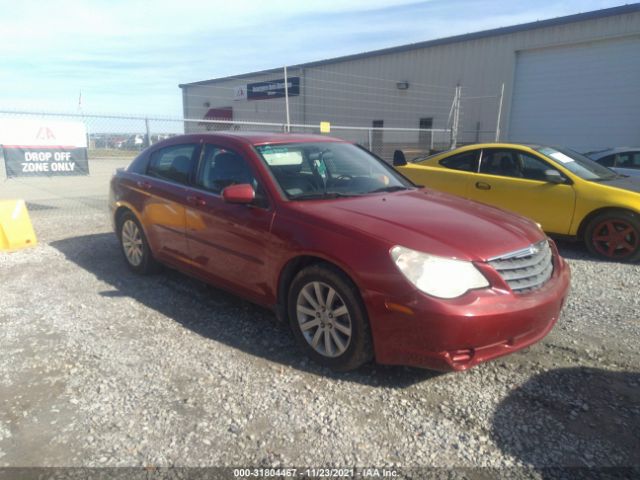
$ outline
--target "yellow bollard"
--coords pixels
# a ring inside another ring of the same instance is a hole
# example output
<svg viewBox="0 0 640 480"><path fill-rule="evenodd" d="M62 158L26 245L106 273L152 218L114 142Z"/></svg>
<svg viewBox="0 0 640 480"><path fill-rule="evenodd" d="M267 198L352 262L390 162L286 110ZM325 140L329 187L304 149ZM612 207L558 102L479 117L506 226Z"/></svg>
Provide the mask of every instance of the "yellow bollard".
<svg viewBox="0 0 640 480"><path fill-rule="evenodd" d="M36 245L37 241L24 200L0 200L0 251L16 250L27 247Z"/></svg>

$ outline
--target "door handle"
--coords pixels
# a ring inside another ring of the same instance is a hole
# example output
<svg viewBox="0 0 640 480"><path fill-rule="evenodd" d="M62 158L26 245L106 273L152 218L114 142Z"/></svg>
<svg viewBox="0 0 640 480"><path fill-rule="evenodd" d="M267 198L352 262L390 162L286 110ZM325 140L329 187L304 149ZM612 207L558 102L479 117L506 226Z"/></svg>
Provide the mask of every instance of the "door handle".
<svg viewBox="0 0 640 480"><path fill-rule="evenodd" d="M483 182L476 182L475 185L477 189L484 190L489 190L491 189L491 185L487 183Z"/></svg>
<svg viewBox="0 0 640 480"><path fill-rule="evenodd" d="M148 182L144 181L137 181L136 184L138 187L143 189L147 190L151 189L152 185Z"/></svg>
<svg viewBox="0 0 640 480"><path fill-rule="evenodd" d="M202 197L196 196L187 196L186 200L189 204L202 207L207 205L206 204L206 199L205 201Z"/></svg>

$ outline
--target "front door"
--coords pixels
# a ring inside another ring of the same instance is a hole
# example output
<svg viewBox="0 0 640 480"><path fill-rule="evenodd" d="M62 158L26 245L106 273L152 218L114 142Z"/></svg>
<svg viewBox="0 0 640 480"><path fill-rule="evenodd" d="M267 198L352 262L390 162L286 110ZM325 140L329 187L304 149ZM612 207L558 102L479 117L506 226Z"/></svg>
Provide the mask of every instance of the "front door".
<svg viewBox="0 0 640 480"><path fill-rule="evenodd" d="M473 183L468 190L468 198L518 213L539 223L546 232L560 234L568 234L575 206L575 192L571 184L554 184L545 180L545 170L556 170L552 165L534 155L519 150L493 148L495 149L483 149L480 161L480 173L475 176Z"/></svg>
<svg viewBox="0 0 640 480"><path fill-rule="evenodd" d="M193 265L213 281L228 284L245 295L259 299L270 293L267 284L269 244L271 239L270 226L274 212L248 161L240 154L221 146L206 144L188 200L189 204L186 213L186 234ZM250 183L256 192L256 199L252 205L229 204L223 200L222 191L228 185Z"/></svg>

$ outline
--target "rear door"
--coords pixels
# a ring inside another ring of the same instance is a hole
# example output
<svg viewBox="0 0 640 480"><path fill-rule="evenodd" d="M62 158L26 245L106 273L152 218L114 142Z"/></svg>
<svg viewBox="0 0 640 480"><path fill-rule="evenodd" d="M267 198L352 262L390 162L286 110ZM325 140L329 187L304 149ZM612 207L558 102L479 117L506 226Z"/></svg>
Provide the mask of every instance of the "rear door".
<svg viewBox="0 0 640 480"><path fill-rule="evenodd" d="M191 180L194 168L200 149L198 144L191 143L167 146L151 153L145 174L139 177L140 179L136 184L138 190L144 198L140 205L142 220L146 228L146 233L153 252L157 257L169 260L188 261L189 254L185 236L185 207L188 192L187 187Z"/></svg>
<svg viewBox="0 0 640 480"><path fill-rule="evenodd" d="M412 179L417 184L426 186L430 188L460 196L466 197L478 169L479 150L474 150L449 156L438 161L439 167L431 166L427 163L423 164L409 164L405 167L401 167L400 170Z"/></svg>
<svg viewBox="0 0 640 480"><path fill-rule="evenodd" d="M275 212L249 160L240 153L221 145L205 144L203 154L189 195L186 216L186 233L193 262L202 273L213 281L228 284L243 294L261 300L268 292L268 258L271 241L270 225ZM250 183L256 192L256 198L252 205L231 204L224 201L222 192L228 185Z"/></svg>
<svg viewBox="0 0 640 480"><path fill-rule="evenodd" d="M469 190L468 198L518 213L541 224L545 231L560 234L568 234L575 206L575 193L571 184L553 184L545 180L545 170L558 170L542 159L529 153L515 149L497 148L489 148L482 151L480 162L480 170Z"/></svg>

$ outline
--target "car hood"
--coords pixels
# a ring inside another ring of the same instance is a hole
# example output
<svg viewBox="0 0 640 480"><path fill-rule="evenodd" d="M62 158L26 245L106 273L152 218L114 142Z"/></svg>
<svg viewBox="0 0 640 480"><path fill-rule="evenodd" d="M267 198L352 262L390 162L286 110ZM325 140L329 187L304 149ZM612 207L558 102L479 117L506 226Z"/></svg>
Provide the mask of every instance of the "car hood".
<svg viewBox="0 0 640 480"><path fill-rule="evenodd" d="M292 202L292 207L313 217L314 222L329 222L335 230L356 230L362 234L378 238L390 246L399 245L436 255L467 260L482 261L524 248L545 238L544 234L535 223L518 215L451 195L427 189L317 201L306 201Z"/></svg>
<svg viewBox="0 0 640 480"><path fill-rule="evenodd" d="M636 176L631 176L627 177L623 177L615 178L610 180L606 180L595 182L600 185L617 188L637 193L640 193L640 177Z"/></svg>

